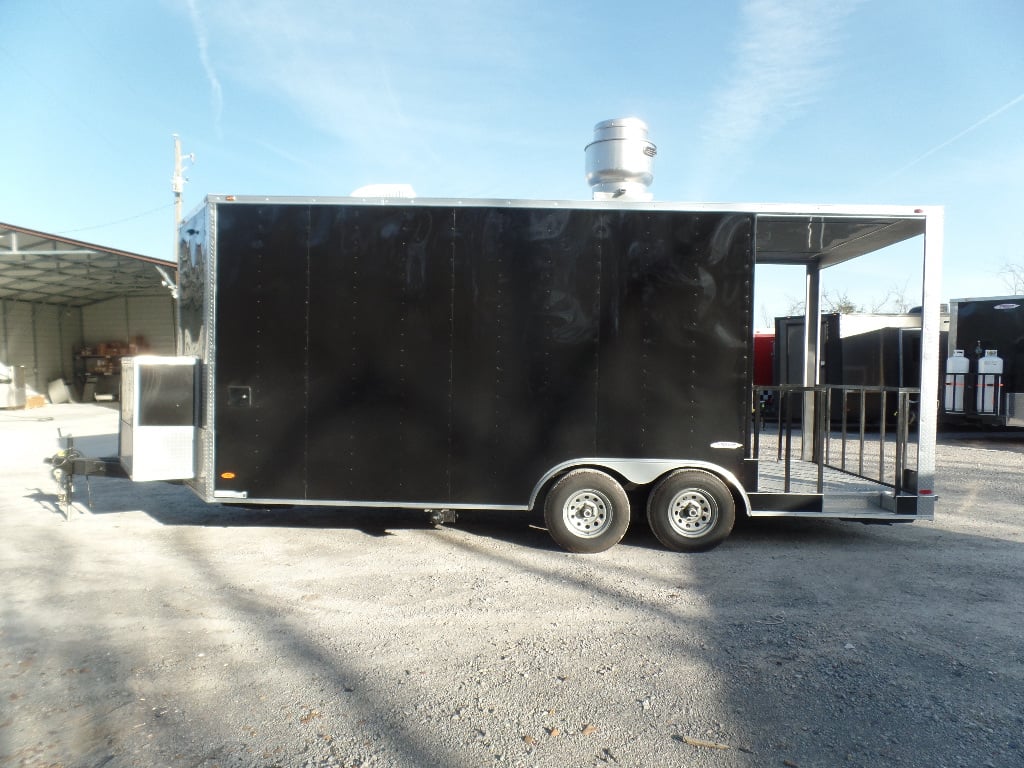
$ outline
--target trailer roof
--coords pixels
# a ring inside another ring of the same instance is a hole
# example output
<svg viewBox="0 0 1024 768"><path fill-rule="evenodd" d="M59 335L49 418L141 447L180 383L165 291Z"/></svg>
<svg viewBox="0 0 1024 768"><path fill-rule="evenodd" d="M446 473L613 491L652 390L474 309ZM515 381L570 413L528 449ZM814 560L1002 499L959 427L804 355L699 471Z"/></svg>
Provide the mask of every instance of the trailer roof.
<svg viewBox="0 0 1024 768"><path fill-rule="evenodd" d="M587 209L595 208L722 213L741 213L756 216L755 258L758 264L811 265L826 268L924 234L927 216L941 213L941 206L901 206L809 204L779 204L595 201L431 198L329 197L276 197L221 195L209 195L206 203L225 204L368 205L394 206L409 205L431 207L447 206L468 207L496 206L518 208Z"/></svg>
<svg viewBox="0 0 1024 768"><path fill-rule="evenodd" d="M165 291L161 283L169 277L172 284L177 265L162 260L0 222L0 299L67 306L82 306L120 296L158 295Z"/></svg>
<svg viewBox="0 0 1024 768"><path fill-rule="evenodd" d="M758 214L756 221L756 261L765 264L790 264L805 265L815 263L822 269L924 234L925 222L923 218L894 218L874 216L779 216L772 214Z"/></svg>

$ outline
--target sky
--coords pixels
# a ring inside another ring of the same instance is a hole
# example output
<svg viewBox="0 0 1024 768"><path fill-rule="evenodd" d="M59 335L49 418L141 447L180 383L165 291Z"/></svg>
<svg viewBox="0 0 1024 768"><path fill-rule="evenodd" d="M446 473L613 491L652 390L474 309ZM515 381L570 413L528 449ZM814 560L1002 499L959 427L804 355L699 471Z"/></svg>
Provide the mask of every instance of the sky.
<svg viewBox="0 0 1024 768"><path fill-rule="evenodd" d="M174 133L188 155L183 210L194 210L207 194L334 196L371 183L410 183L420 197L588 200L583 150L601 120L632 115L646 121L658 150L652 191L658 201L939 205L946 207L942 299L1007 295L1003 267L1024 263L1024 4L1018 0L650 0L643 3L564 0L374 0L0 0L0 85L7 107L0 123L0 221L159 258L172 259L175 226L171 185ZM869 311L920 303L919 243L859 259L823 273L825 298L845 298ZM802 299L803 272L780 267L759 270L755 285L755 325L766 327Z"/></svg>

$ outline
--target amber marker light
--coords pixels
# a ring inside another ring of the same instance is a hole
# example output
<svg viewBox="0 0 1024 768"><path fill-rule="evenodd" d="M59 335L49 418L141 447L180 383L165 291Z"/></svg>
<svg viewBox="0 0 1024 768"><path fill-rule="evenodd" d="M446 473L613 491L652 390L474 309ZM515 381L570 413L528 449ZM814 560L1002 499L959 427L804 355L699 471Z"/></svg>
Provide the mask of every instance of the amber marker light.
<svg viewBox="0 0 1024 768"><path fill-rule="evenodd" d="M221 478L227 480L231 480L236 478L236 473L228 471L226 472L222 472L220 475Z"/></svg>

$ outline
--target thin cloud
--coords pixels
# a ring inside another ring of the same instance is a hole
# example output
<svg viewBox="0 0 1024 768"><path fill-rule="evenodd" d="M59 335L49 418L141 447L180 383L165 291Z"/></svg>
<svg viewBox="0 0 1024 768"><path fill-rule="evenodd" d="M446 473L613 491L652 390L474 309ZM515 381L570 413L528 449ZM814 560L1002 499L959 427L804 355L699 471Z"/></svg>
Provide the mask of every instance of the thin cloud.
<svg viewBox="0 0 1024 768"><path fill-rule="evenodd" d="M221 84L213 67L210 62L208 51L208 39L206 29L199 11L196 0L186 0L190 18L197 42L199 58L210 87L214 113L214 120L218 135L221 130L221 120L223 109L223 93Z"/></svg>
<svg viewBox="0 0 1024 768"><path fill-rule="evenodd" d="M743 6L736 59L725 84L712 104L709 118L703 129L699 181L717 177L743 157L752 146L780 128L814 101L829 81L832 61L838 57L841 25L862 0L747 0Z"/></svg>
<svg viewBox="0 0 1024 768"><path fill-rule="evenodd" d="M883 179L882 183L888 182L924 160L949 146L1002 114L1024 100L1024 92L1008 102L950 138L940 143L893 172Z"/></svg>
<svg viewBox="0 0 1024 768"><path fill-rule="evenodd" d="M208 27L216 33L218 65L234 79L285 107L275 118L278 125L291 118L335 137L346 150L370 158L387 173L391 167L437 167L459 147L481 141L475 94L500 92L522 86L527 79L516 74L533 67L528 26L533 22L512 8L502 9L465 0L433 5L399 3L342 3L311 0L300 7L282 0L222 0L205 8Z"/></svg>

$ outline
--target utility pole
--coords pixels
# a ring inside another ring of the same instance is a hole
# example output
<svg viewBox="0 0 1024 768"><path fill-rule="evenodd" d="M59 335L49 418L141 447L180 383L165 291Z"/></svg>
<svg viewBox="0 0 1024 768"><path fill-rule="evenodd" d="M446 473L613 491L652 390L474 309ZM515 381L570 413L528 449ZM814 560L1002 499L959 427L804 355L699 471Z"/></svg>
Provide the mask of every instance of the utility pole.
<svg viewBox="0 0 1024 768"><path fill-rule="evenodd" d="M184 157L181 152L181 143L178 134L173 134L174 144L174 172L172 178L172 189L174 196L174 247L172 251L173 261L177 260L178 227L182 219L182 196L184 184L187 180L183 175L183 160L187 159L192 163L196 162L194 152Z"/></svg>
<svg viewBox="0 0 1024 768"><path fill-rule="evenodd" d="M176 265L179 261L179 226L182 220L182 196L184 185L187 180L183 174L184 169L182 163L185 158L191 163L195 163L195 156L191 153L183 158L181 151L181 143L178 134L173 134L174 150L174 169L172 177L172 190L174 197L174 228L170 261ZM177 281L158 267L165 285L170 289L174 302L174 315L175 327L178 328L176 345L180 355L183 348L183 338L181 332L179 294Z"/></svg>

